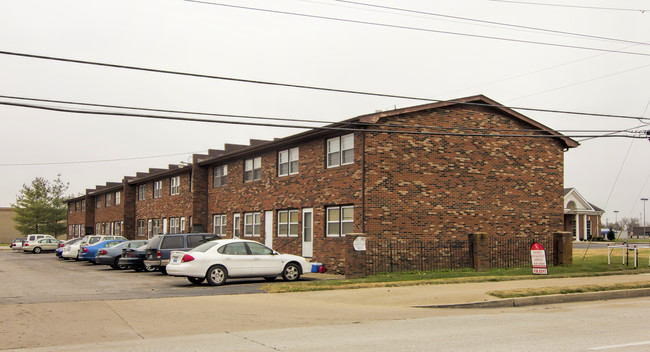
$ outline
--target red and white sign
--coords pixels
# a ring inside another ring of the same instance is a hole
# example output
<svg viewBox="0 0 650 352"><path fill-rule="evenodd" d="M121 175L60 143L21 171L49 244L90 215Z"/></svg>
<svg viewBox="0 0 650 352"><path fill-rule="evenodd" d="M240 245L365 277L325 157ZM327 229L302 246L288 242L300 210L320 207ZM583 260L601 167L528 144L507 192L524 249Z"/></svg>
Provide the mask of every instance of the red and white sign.
<svg viewBox="0 0 650 352"><path fill-rule="evenodd" d="M543 246L539 243L534 243L531 247L531 255L533 271L533 274L540 274L544 275L548 274L546 259L545 251Z"/></svg>

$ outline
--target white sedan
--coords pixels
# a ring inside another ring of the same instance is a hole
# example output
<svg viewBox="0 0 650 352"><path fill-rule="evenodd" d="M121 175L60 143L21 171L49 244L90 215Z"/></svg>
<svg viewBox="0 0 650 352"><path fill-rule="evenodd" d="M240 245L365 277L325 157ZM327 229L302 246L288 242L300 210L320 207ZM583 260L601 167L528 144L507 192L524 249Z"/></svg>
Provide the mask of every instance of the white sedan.
<svg viewBox="0 0 650 352"><path fill-rule="evenodd" d="M311 272L311 265L305 258L288 254L281 254L257 242L239 239L221 239L205 243L189 251L173 251L170 256L170 260L167 269L167 275L186 277L192 284L200 284L206 279L210 285L223 285L228 278L253 277L263 277L270 281L281 275L285 281L294 281L299 279L302 273Z"/></svg>

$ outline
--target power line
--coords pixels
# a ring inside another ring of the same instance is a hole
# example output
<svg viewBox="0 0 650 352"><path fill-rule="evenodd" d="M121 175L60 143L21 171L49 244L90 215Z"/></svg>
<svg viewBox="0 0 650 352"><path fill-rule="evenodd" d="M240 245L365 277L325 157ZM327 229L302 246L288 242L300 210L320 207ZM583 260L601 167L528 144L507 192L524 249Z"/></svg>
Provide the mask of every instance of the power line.
<svg viewBox="0 0 650 352"><path fill-rule="evenodd" d="M489 1L508 3L530 5L546 6L557 7L571 8L588 9L602 10L623 11L628 11L645 13L646 11L650 11L650 9L644 9L622 8L603 7L587 6L574 5L560 4L540 3L532 2L522 1L502 0L491 0Z"/></svg>
<svg viewBox="0 0 650 352"><path fill-rule="evenodd" d="M80 110L25 104L0 101L0 105L28 108L69 113L127 117L194 122L202 122L222 124L228 124L252 126L321 130L379 133L445 136L474 137L496 137L519 138L560 138L591 137L598 138L605 137L628 138L647 138L636 132L627 135L611 134L590 136L586 135L571 136L565 135L554 135L542 130L537 131L545 134L525 134L477 133L455 132L407 131L398 130L345 127L346 122L336 123L340 126L325 126L319 127L299 126L291 124L278 124L247 122L229 121L205 119L141 114L115 112Z"/></svg>
<svg viewBox="0 0 650 352"><path fill-rule="evenodd" d="M439 103L452 103L461 105L504 108L529 111L585 116L615 118L642 120L646 118L636 116L581 112L561 110L520 107L479 103L465 102L461 102L453 100L446 100L391 94L360 91L345 89L321 87L277 82L266 81L210 75L184 72L115 64L97 62L40 55L22 53L5 51L0 51L0 54L37 59L98 66L141 71L174 75L220 80L243 83L313 90L360 95L424 101Z"/></svg>
<svg viewBox="0 0 650 352"><path fill-rule="evenodd" d="M418 14L452 19L479 23L486 24L529 30L544 32L555 34L567 35L587 38L627 43L629 44L650 45L649 43L600 36L569 32L543 28L520 25L499 22L476 19L472 18L449 15L416 10L372 4L354 1L342 0L333 0L338 2L370 7Z"/></svg>
<svg viewBox="0 0 650 352"><path fill-rule="evenodd" d="M650 56L650 54L615 50L564 44L552 43L520 39L509 38L456 32L406 26L366 21L347 19L332 17L306 14L284 11L256 8L196 0L184 0L184 1L209 5L255 11L279 14L318 19L342 22L369 25L397 29L412 30L424 32L436 33L460 36L503 41L547 46L564 48L577 49L623 54L645 56Z"/></svg>
<svg viewBox="0 0 650 352"><path fill-rule="evenodd" d="M279 121L305 123L322 123L331 124L331 121L298 119L274 117L267 117L235 114L213 113L179 110L162 109L117 105L80 102L15 96L0 95L1 98L36 102L40 102L73 105L120 109L182 114L234 118L248 119L268 121ZM458 127L446 127L426 125L386 124L392 128L422 128L444 130L458 130ZM472 128L464 127L463 130L478 131L515 132L539 132L539 128L533 129L512 129L480 128ZM608 132L613 133L624 132L620 130L555 130L558 132L572 132L591 133L595 132L604 133ZM350 121L345 123L346 125L365 126L375 126L371 123L367 123Z"/></svg>
<svg viewBox="0 0 650 352"><path fill-rule="evenodd" d="M124 158L108 159L95 160L75 161L50 162L28 163L14 163L0 164L0 167L9 166L36 166L59 165L82 164L96 163L111 162L123 161L138 160L159 158L166 157L182 155L190 155L195 153L193 151L188 153L180 153L160 155L151 156L135 157Z"/></svg>

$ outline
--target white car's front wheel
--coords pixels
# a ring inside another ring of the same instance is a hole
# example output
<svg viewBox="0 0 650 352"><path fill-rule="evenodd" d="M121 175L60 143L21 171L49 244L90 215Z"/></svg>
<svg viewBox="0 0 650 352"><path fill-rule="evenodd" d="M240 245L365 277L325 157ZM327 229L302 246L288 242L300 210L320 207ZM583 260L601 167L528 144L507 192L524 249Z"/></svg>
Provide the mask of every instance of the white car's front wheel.
<svg viewBox="0 0 650 352"><path fill-rule="evenodd" d="M285 266L285 267L282 273L282 276L285 281L295 281L299 279L300 277L300 270L298 266L294 263L290 263Z"/></svg>

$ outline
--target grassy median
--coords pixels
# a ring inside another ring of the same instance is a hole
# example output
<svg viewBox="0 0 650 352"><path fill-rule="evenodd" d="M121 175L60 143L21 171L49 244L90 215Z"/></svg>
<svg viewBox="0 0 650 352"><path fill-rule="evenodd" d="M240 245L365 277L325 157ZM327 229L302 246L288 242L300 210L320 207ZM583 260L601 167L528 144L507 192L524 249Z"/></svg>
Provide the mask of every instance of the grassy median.
<svg viewBox="0 0 650 352"><path fill-rule="evenodd" d="M632 252L630 254L630 265L622 265L622 250L618 249L613 252L611 258L612 264L608 266L607 249L602 249L575 249L573 253L573 266L548 267L549 275L532 275L532 268L493 269L485 272L479 272L469 269L420 272L387 273L356 279L302 281L291 283L277 283L265 285L261 288L268 292L278 293L283 292L297 292L342 289L442 284L517 280L612 275L650 273L649 256L650 250L646 249L639 252L639 267L634 270ZM551 290L536 292L495 292L494 295L504 295L504 297L515 297L547 294L601 291L628 288L643 288L650 287L639 283L638 287L570 287Z"/></svg>

